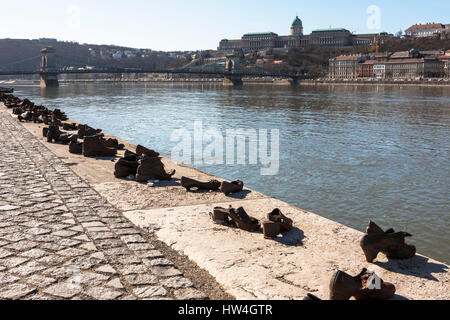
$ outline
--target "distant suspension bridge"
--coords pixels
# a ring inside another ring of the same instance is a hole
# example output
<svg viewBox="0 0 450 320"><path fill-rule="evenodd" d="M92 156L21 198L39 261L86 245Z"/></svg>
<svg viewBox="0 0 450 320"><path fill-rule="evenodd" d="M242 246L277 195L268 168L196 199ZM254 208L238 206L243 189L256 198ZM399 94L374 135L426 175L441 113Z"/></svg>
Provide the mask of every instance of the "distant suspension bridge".
<svg viewBox="0 0 450 320"><path fill-rule="evenodd" d="M243 85L242 77L252 77L256 78L267 77L281 78L288 79L291 84L297 84L300 78L297 74L284 73L267 70L260 66L256 65L247 65L243 66L241 57L239 55L231 54L224 57L211 59L198 59L181 68L175 69L152 69L130 68L116 68L96 66L91 66L91 68L69 68L67 65L71 66L76 65L87 65L81 62L56 55L55 51L52 47L48 47L41 50L41 56L33 57L0 66L0 76L5 75L40 75L40 79L41 87L59 87L58 74L129 74L133 73L140 74L148 73L159 74L193 74L222 76L224 79L224 84L233 85ZM20 66L36 59L41 59L41 65L39 70L21 70Z"/></svg>

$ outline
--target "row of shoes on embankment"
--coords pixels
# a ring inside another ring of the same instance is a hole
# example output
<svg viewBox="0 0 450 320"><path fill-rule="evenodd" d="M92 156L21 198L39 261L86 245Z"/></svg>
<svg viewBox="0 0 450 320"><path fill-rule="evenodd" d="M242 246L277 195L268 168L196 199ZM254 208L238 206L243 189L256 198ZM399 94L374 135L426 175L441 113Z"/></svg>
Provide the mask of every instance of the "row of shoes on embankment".
<svg viewBox="0 0 450 320"><path fill-rule="evenodd" d="M357 300L386 300L390 299L395 295L396 289L394 284L387 282L380 278L374 273L364 268L358 275L352 276L345 272L339 270L334 273L331 279L329 287L330 293L330 300L348 300L353 297ZM379 254L382 253L389 259L400 260L410 259L416 255L416 247L405 242L406 237L411 237L412 235L406 232L395 232L394 228L385 231L372 221L370 221L366 230L366 233L360 241L360 245L368 263L373 263ZM321 300L309 293L304 300Z"/></svg>
<svg viewBox="0 0 450 320"><path fill-rule="evenodd" d="M390 299L395 295L396 289L394 284L387 282L380 278L374 273L365 268L357 275L352 276L343 271L337 270L333 275L331 279L329 288L330 292L330 300L348 300L353 297L357 300L386 300ZM405 238L412 236L408 233L404 232L395 232L392 228L385 232L378 226L370 220L366 233L360 241L360 245L365 255L368 262L371 263L376 259L379 253L383 253L390 259L408 259L414 257L416 253L416 247L405 242ZM243 207L235 209L231 206L227 209L220 207L215 207L210 216L214 223L222 225L232 225L248 232L256 232L261 230L261 223L255 218L247 214ZM264 239L275 239L280 234L293 230L293 220L285 216L280 209L275 209L267 215L267 220L262 223ZM309 293L304 300L321 300Z"/></svg>
<svg viewBox="0 0 450 320"><path fill-rule="evenodd" d="M11 94L0 94L0 101L4 103L7 108L12 109L14 115L17 115L18 120L22 122L30 122L47 125L42 130L43 137L46 138L48 143L57 143L69 146L69 153L82 155L86 157L116 157L119 150L125 150L125 156L116 162L114 175L118 178L123 178L131 175L135 176L137 181L142 182L146 182L151 179L166 180L170 180L176 171L166 172L158 153L139 145L136 149L135 153L125 149L123 144L119 144L118 140L114 138L105 139L101 129L95 129L85 124L67 123L68 119L65 113L58 109L51 110L41 105L37 105L27 99L22 100Z"/></svg>
<svg viewBox="0 0 450 320"><path fill-rule="evenodd" d="M185 188L189 193L193 189L208 191L219 191L223 193L227 196L237 193L242 192L244 188L244 182L240 180L230 182L226 181L221 182L217 180L211 180L206 182L202 182L194 179L183 176L181 179L181 186Z"/></svg>
<svg viewBox="0 0 450 320"><path fill-rule="evenodd" d="M64 113L57 109L52 111L43 106L39 106L26 99L22 100L10 94L0 94L0 101L16 115L19 121L26 122L43 123L48 126L43 128L43 134L47 141L69 145L69 152L76 154L82 154L87 157L94 157L98 156L115 157L118 150L125 148L115 139L105 139L102 130L92 128L87 125L78 125L74 123L63 123L69 119ZM342 271L336 271L333 275L330 282L330 300L347 300L353 297L358 300L383 299L389 299L394 296L396 289L393 284L386 282L364 268L361 273L354 277ZM412 236L406 232L396 232L392 229L384 231L373 222L369 222L366 233L360 242L361 247L368 262L372 263L377 257L379 253L383 253L390 259L409 259L416 255L416 246L405 243L405 238ZM175 173L175 169L167 172L157 152L139 145L134 153L125 149L125 155L116 162L114 174L117 178L136 177L137 182L145 182L152 180L170 180ZM231 207L227 209L216 207L211 215L212 220L216 223L224 225L233 224L237 227L249 232L260 231L261 223L255 218L248 215L242 207L235 209ZM293 229L293 221L285 216L278 208L267 215L267 220L262 223L264 238L269 239L275 239L280 233L287 232ZM243 181L221 182L214 180L205 183L183 177L181 183L188 191L194 188L208 190L220 190L226 195L242 191L244 186ZM309 293L305 300L320 300ZM70 133L77 130L77 134Z"/></svg>

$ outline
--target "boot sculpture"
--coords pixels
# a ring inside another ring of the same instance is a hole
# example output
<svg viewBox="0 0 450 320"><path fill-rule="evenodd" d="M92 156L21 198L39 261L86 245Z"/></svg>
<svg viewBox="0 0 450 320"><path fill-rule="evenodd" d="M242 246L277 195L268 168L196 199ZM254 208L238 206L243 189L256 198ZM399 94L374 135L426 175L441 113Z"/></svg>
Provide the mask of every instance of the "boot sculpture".
<svg viewBox="0 0 450 320"><path fill-rule="evenodd" d="M170 180L175 173L175 169L168 173L165 170L164 164L162 162L159 157L144 157L140 162L137 172L136 178L138 182L146 182L150 180Z"/></svg>
<svg viewBox="0 0 450 320"><path fill-rule="evenodd" d="M277 237L281 232L281 227L280 223L271 221L265 221L263 224L263 230L264 238L267 239L273 239Z"/></svg>
<svg viewBox="0 0 450 320"><path fill-rule="evenodd" d="M220 189L221 184L220 182L216 180L212 180L208 182L202 182L189 178L183 176L181 179L181 185L188 191L189 191L193 188L197 188L200 190L210 190L215 191Z"/></svg>
<svg viewBox="0 0 450 320"><path fill-rule="evenodd" d="M293 228L293 221L285 216L280 209L275 209L267 215L268 221L263 222L263 231L265 239L272 239L277 237L280 233L285 232L291 231Z"/></svg>
<svg viewBox="0 0 450 320"><path fill-rule="evenodd" d="M373 262L381 251L383 253L390 259L409 259L416 255L416 247L413 245L405 243L405 238L413 236L411 234L404 232L396 232L392 229L385 232L377 225L374 222L370 221L365 235L362 239L360 243L368 262Z"/></svg>
<svg viewBox="0 0 450 320"><path fill-rule="evenodd" d="M78 135L71 134L65 133L61 133L58 138L58 142L61 142L62 144L66 144L66 145L72 142L75 143L77 143L78 139Z"/></svg>
<svg viewBox="0 0 450 320"><path fill-rule="evenodd" d="M58 141L59 137L61 133L59 129L59 126L55 125L50 125L48 129L47 136L47 142L51 143L51 142L55 141L54 142Z"/></svg>
<svg viewBox="0 0 450 320"><path fill-rule="evenodd" d="M242 181L238 180L237 181L229 182L224 181L221 185L220 190L222 192L227 196L230 194L240 192L243 190L244 184Z"/></svg>
<svg viewBox="0 0 450 320"><path fill-rule="evenodd" d="M98 136L86 136L84 137L83 148L83 155L86 157L105 156L110 157L115 156L117 152L116 149L106 147L103 143L100 136L96 135Z"/></svg>
<svg viewBox="0 0 450 320"><path fill-rule="evenodd" d="M160 154L157 152L153 150L151 150L140 145L138 145L136 149L136 154L141 156L154 157L159 157Z"/></svg>
<svg viewBox="0 0 450 320"><path fill-rule="evenodd" d="M237 227L243 230L248 231L256 231L260 230L260 225L259 221L255 218L249 216L245 211L243 207L237 208L239 209L230 208L229 213L230 218L233 220Z"/></svg>
<svg viewBox="0 0 450 320"><path fill-rule="evenodd" d="M281 224L280 225L281 232L288 232L292 230L293 228L293 220L289 218L284 215L283 214L280 209L275 209L270 213L268 215L268 220L277 223Z"/></svg>
<svg viewBox="0 0 450 320"><path fill-rule="evenodd" d="M139 165L138 158L137 156L129 156L119 159L119 160L115 165L115 169L114 174L116 178L124 178L129 176L132 175L136 176Z"/></svg>
<svg viewBox="0 0 450 320"><path fill-rule="evenodd" d="M63 130L70 131L74 131L78 130L78 126L74 123L63 123Z"/></svg>
<svg viewBox="0 0 450 320"><path fill-rule="evenodd" d="M352 297L354 297L358 300L388 300L394 296L396 289L393 284L386 282L379 278L373 273L369 273L367 269L363 269L359 275L353 277L342 271L337 271L333 276L330 283L330 300L348 300Z"/></svg>
<svg viewBox="0 0 450 320"><path fill-rule="evenodd" d="M109 147L122 150L124 147L124 145L123 144L119 144L117 139L110 138L108 139L104 139L103 142L107 147Z"/></svg>
<svg viewBox="0 0 450 320"><path fill-rule="evenodd" d="M230 211L230 209L226 209L221 207L215 207L212 214L211 212L210 215L210 216L214 223L223 225L229 223Z"/></svg>
<svg viewBox="0 0 450 320"><path fill-rule="evenodd" d="M91 136L98 135L103 136L103 134L101 134L102 130L100 129L94 129L90 127L87 125L79 125L78 128L78 135L80 139L85 139L83 138L87 136Z"/></svg>
<svg viewBox="0 0 450 320"><path fill-rule="evenodd" d="M73 154L82 154L83 147L83 143L74 142L70 142L69 145L69 152Z"/></svg>

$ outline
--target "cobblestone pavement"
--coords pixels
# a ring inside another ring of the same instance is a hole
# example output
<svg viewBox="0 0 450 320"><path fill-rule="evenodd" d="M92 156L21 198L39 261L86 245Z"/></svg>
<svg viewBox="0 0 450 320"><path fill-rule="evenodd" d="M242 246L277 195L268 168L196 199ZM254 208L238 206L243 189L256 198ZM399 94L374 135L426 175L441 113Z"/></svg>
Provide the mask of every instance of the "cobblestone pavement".
<svg viewBox="0 0 450 320"><path fill-rule="evenodd" d="M0 299L203 299L207 298L169 261L146 240L145 235L132 224L116 209L106 201L21 125L5 111L0 110Z"/></svg>

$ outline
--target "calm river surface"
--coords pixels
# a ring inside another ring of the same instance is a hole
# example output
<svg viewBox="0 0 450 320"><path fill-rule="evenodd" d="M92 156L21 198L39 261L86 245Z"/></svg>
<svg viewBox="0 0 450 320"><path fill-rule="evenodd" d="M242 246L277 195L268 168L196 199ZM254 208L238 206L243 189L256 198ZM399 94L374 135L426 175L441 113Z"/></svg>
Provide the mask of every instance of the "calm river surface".
<svg viewBox="0 0 450 320"><path fill-rule="evenodd" d="M16 94L52 108L57 107L66 112L70 118L103 130L134 143L144 144L170 157L172 150L178 143L170 139L174 130L184 128L193 133L195 120L202 121L204 131L210 128L221 130L247 128L280 130L280 170L276 176L264 176L260 174L261 165L193 165L204 171L229 179L241 179L251 188L364 232L368 220L372 219L384 228L402 229L415 235L410 241L417 245L419 252L446 263L450 262L449 206L450 156L450 88L428 87L383 87L353 86L291 87L265 85L228 88L218 85L130 84L69 84L56 89L41 90L38 86L15 86Z"/></svg>

